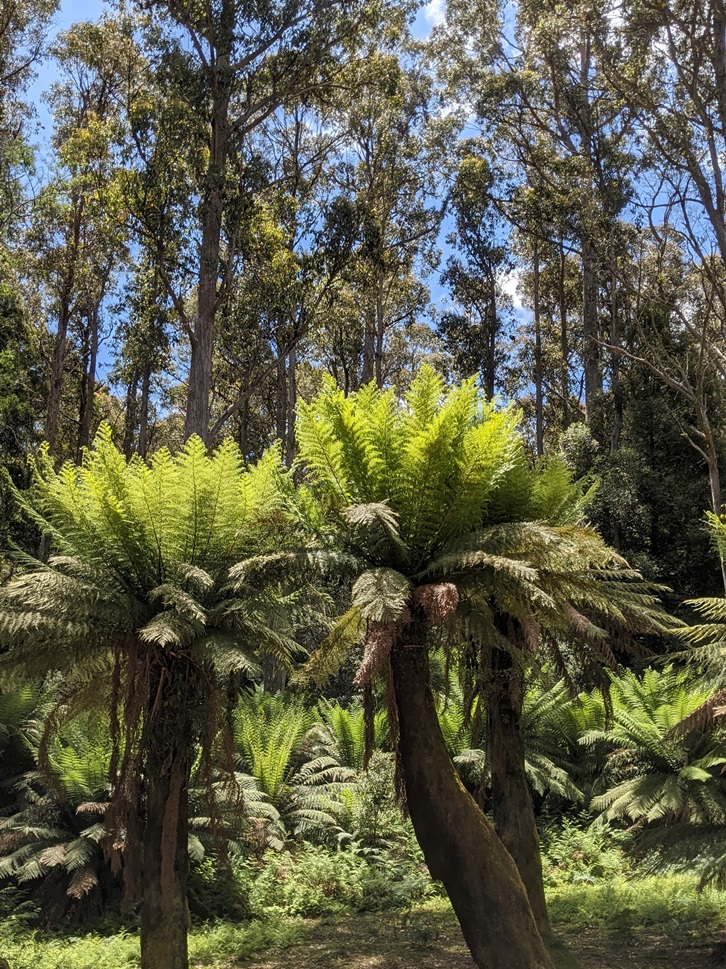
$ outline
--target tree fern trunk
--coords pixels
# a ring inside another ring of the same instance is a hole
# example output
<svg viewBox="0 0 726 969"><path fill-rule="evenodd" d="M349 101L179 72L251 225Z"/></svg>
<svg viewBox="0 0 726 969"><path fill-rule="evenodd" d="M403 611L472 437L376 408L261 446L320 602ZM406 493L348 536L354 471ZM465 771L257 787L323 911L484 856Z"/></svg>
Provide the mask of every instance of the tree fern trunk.
<svg viewBox="0 0 726 969"><path fill-rule="evenodd" d="M187 798L186 785L182 791L174 789L178 786L179 751L174 766L166 774L159 774L151 767L147 785L147 815L144 838L143 899L141 913L141 969L188 969L187 935L188 919L186 888L188 865L187 826ZM168 840L164 821L173 805L179 810L173 841ZM168 851L173 853L169 876L164 872L165 856Z"/></svg>
<svg viewBox="0 0 726 969"><path fill-rule="evenodd" d="M188 969L187 933L188 929L187 881L188 871L188 790L191 761L191 724L184 725L180 712L190 706L184 696L174 689L180 677L172 661L158 677L152 675L151 703L160 695L158 709L151 711L147 721L147 754L145 760L145 799L146 811L143 840L143 859L141 923L141 969Z"/></svg>
<svg viewBox="0 0 726 969"><path fill-rule="evenodd" d="M486 747L491 776L492 810L495 828L502 842L514 860L525 887L540 933L545 940L551 937L544 892L540 846L530 791L526 780L524 742L522 730L522 711L524 687L522 674L514 666L511 655L504 650L494 648L492 652L492 672L486 699Z"/></svg>
<svg viewBox="0 0 726 969"><path fill-rule="evenodd" d="M405 783L409 811L417 838L432 876L443 882L461 926L465 940L479 969L554 969L540 935L523 885L513 861L482 812L459 781L443 740L429 683L428 660L425 647L399 644L392 651L391 661L400 732L398 750Z"/></svg>

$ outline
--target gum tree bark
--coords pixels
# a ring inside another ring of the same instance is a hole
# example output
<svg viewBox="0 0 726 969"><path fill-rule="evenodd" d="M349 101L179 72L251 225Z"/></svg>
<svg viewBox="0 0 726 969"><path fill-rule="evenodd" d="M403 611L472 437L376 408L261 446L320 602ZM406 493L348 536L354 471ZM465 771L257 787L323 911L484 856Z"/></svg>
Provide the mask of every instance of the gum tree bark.
<svg viewBox="0 0 726 969"><path fill-rule="evenodd" d="M458 778L442 736L429 683L428 659L423 628L412 622L405 642L395 643L390 657L399 726L398 757L406 789L407 803L414 829L432 877L443 882L474 960L479 969L553 969L553 965L538 930L521 878L511 857L490 824Z"/></svg>
<svg viewBox="0 0 726 969"><path fill-rule="evenodd" d="M196 433L208 445L213 362L214 332L215 317L218 306L218 281L223 219L225 208L225 172L231 134L229 108L232 89L232 70L231 63L234 28L234 6L231 0L224 0L211 72L211 126L208 163L204 178L203 199L203 220L199 267L196 320L191 338L191 357L188 384L188 396L185 429L185 439Z"/></svg>

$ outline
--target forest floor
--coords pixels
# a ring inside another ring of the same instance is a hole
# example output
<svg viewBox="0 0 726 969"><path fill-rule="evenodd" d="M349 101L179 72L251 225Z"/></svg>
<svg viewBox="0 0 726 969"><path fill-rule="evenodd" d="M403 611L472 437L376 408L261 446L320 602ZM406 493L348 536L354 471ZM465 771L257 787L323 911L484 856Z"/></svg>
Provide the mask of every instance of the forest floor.
<svg viewBox="0 0 726 969"><path fill-rule="evenodd" d="M698 893L693 876L663 875L656 877L607 878L595 883L569 883L550 889L548 903L557 941L553 948L553 963L559 969L726 969L726 892L710 888ZM414 903L412 908L303 919L271 907L263 918L246 922L223 920L195 924L189 938L190 966L194 969L474 969L448 900L435 895ZM28 926L21 910L0 920L0 957L13 969L139 969L139 926L110 924L81 932L42 932ZM370 897L362 900L374 905L380 898Z"/></svg>
<svg viewBox="0 0 726 969"><path fill-rule="evenodd" d="M462 940L458 925L451 911L425 908L401 915L377 914L358 915L340 919L305 921L294 945L283 952L263 958L259 954L241 963L247 969L395 969L473 969L474 965ZM726 930L717 933L669 934L661 928L611 931L577 929L577 933L569 933L556 930L557 940L553 948L553 958L558 969L710 969L726 965Z"/></svg>

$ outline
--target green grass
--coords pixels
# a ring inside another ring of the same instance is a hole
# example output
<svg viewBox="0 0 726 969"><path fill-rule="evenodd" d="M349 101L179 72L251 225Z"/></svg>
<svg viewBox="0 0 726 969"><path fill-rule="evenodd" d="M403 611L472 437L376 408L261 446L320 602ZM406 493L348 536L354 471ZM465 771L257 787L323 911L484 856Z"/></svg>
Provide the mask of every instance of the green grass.
<svg viewBox="0 0 726 969"><path fill-rule="evenodd" d="M377 950L395 954L399 965L414 968L421 964L409 954L419 945L467 962L459 931L447 899L431 898L415 904L408 912L392 909L384 913L347 914L334 920L339 929L328 925L330 918L312 921L294 917L276 908L269 917L245 923L222 920L195 927L190 936L190 965L222 969L256 958L267 960L275 953L294 947L294 954L279 957L282 965L292 958L302 968L325 964L319 958L322 951L329 964L340 955L335 946L344 944L352 967L366 964L374 924ZM667 876L632 879L608 876L597 882L578 881L549 888L548 898L553 926L559 936L585 932L591 937L602 937L604 948L611 933L626 934L650 929L675 940L722 927L726 920L726 893L714 890L696 891L696 879L685 876ZM45 933L29 928L22 919L10 917L0 926L0 954L15 969L137 969L139 962L138 932L121 930L106 935L96 932L71 934Z"/></svg>
<svg viewBox="0 0 726 969"><path fill-rule="evenodd" d="M726 920L726 892L708 889L698 893L695 878L683 875L665 875L657 877L611 878L594 883L576 882L551 888L548 892L548 903L551 920L558 931L578 931L582 929L595 929L603 932L616 931L631 931L641 928L657 927L667 934L688 933L722 926Z"/></svg>
<svg viewBox="0 0 726 969"><path fill-rule="evenodd" d="M76 935L45 933L37 931L10 929L4 926L0 931L0 956L5 958L13 969L131 969L139 966L139 938L137 932L120 931L110 937L91 932ZM285 949L301 939L302 923L298 920L286 919L273 922L254 921L243 925L227 922L218 922L195 928L190 935L189 942L190 961L194 966L217 967L245 959L258 952Z"/></svg>

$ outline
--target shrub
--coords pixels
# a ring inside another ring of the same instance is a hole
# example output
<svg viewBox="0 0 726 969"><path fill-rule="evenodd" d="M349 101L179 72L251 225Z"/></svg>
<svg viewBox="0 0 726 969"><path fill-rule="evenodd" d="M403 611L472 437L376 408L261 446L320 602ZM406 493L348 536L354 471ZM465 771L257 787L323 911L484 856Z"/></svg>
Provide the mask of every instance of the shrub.
<svg viewBox="0 0 726 969"><path fill-rule="evenodd" d="M393 857L390 853L374 849L363 849L354 843L349 848L336 851L308 844L297 854L268 853L261 871L251 885L249 897L251 909L257 917L276 912L292 916L323 916L340 914L347 911L377 910L409 906L414 900L422 898L431 891L431 881L424 867L409 859Z"/></svg>
<svg viewBox="0 0 726 969"><path fill-rule="evenodd" d="M626 834L605 828L590 826L587 817L576 820L565 819L558 824L547 827L543 832L543 866L546 886L550 887L583 882L596 882L604 878L611 878L623 872L627 865L623 849L628 839Z"/></svg>
<svg viewBox="0 0 726 969"><path fill-rule="evenodd" d="M629 931L639 927L654 926L670 934L681 934L721 926L726 915L726 894L712 889L697 892L694 878L680 875L670 875L627 880L621 877L613 878L591 885L562 884L548 892L548 909L553 924L575 931L587 928L615 931Z"/></svg>

